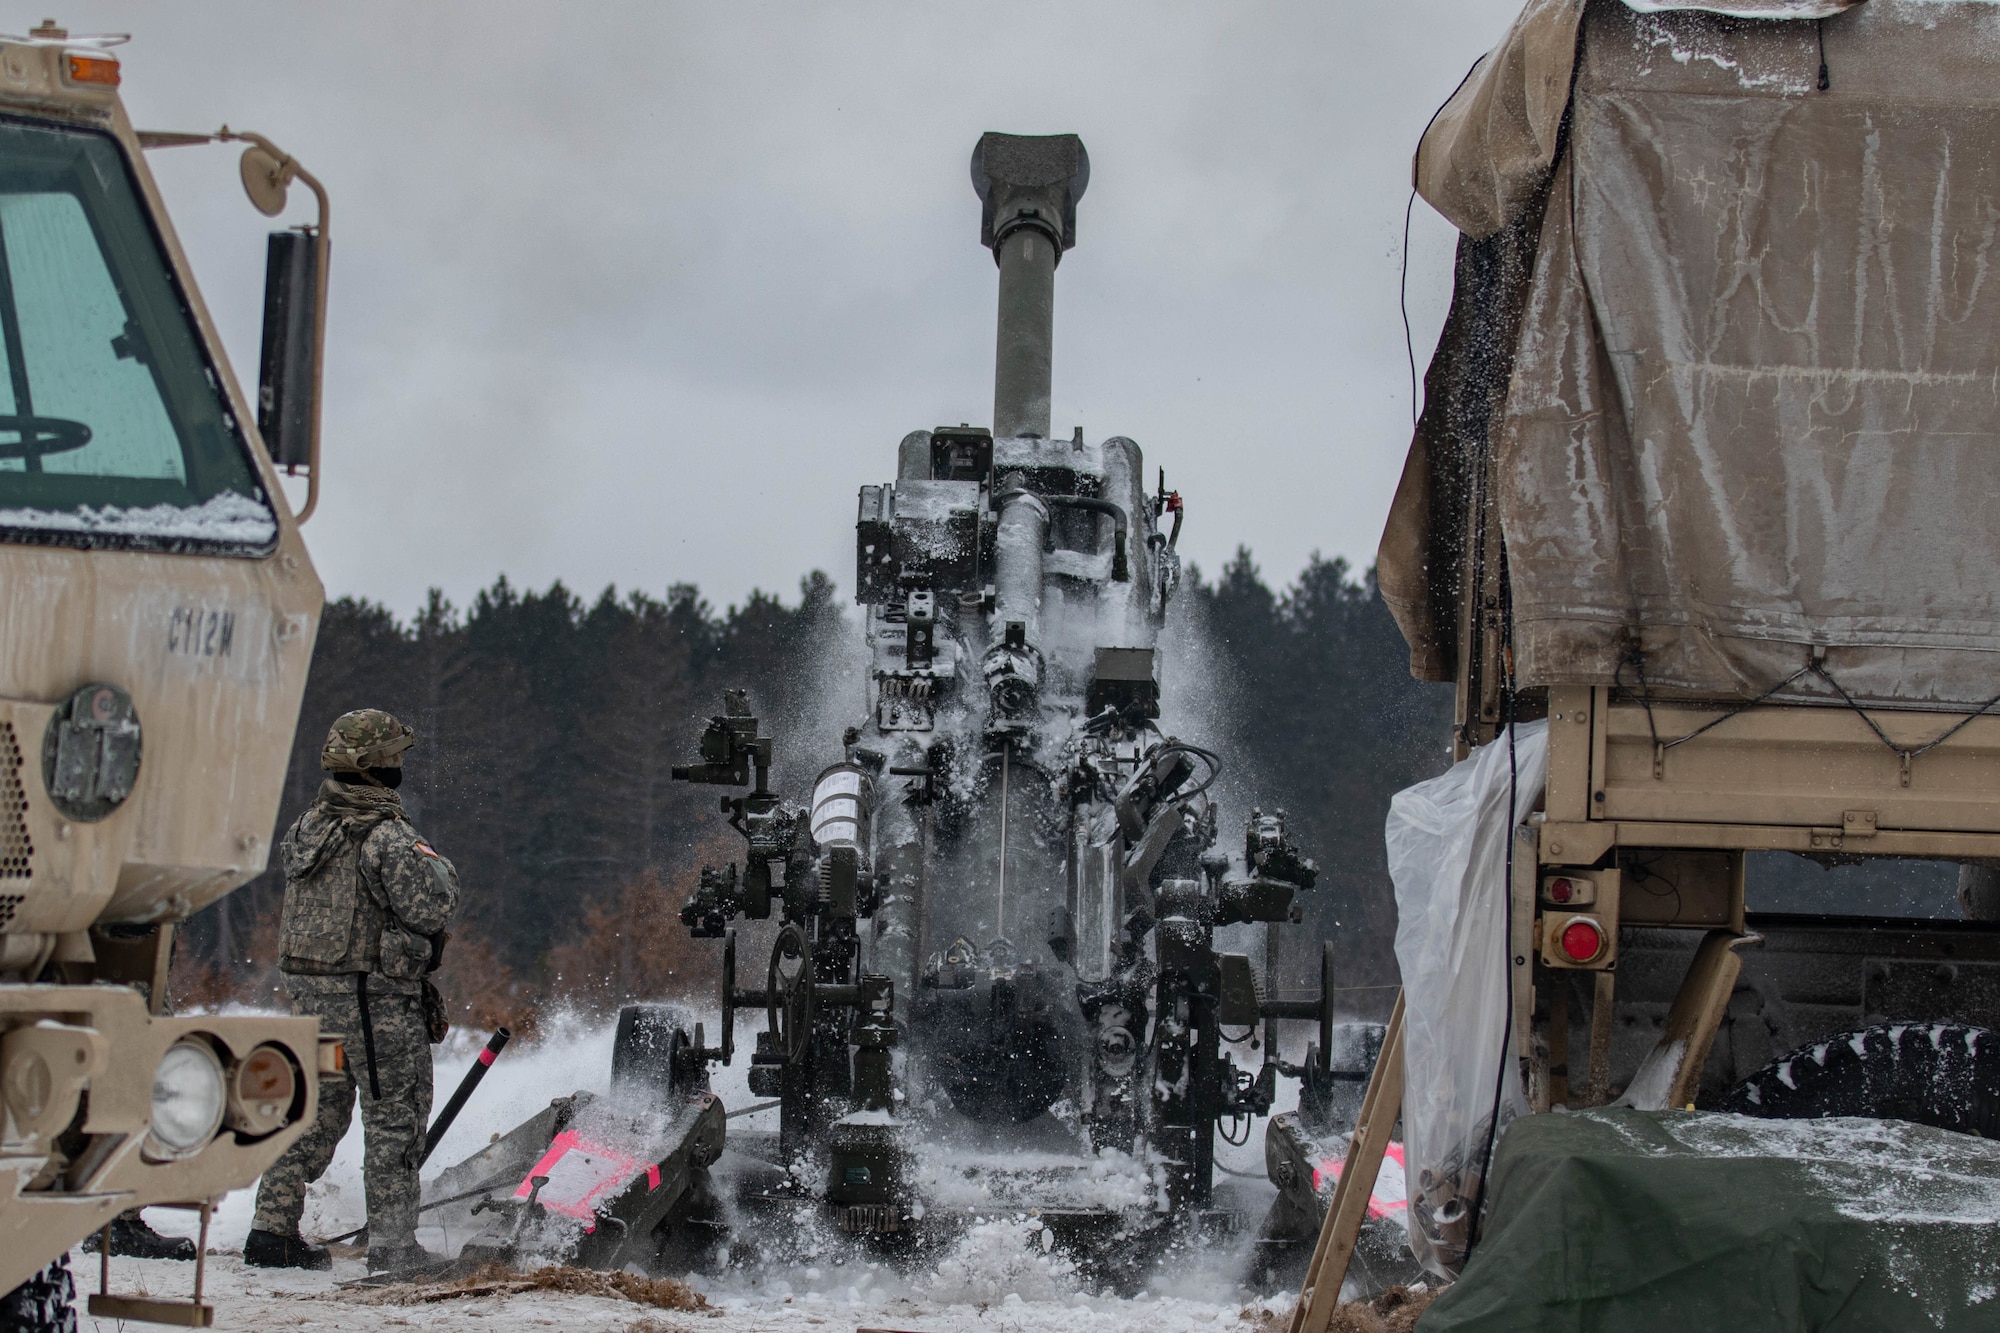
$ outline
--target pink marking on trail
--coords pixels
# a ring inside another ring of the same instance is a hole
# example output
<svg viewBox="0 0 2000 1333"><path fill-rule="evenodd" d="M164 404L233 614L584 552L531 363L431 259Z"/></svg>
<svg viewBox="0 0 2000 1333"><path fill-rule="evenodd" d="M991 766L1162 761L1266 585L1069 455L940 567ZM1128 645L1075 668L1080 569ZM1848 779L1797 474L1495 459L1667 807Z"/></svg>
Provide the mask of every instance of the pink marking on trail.
<svg viewBox="0 0 2000 1333"><path fill-rule="evenodd" d="M1387 1146L1368 1205L1368 1216L1378 1218L1406 1210L1408 1205L1404 1145L1393 1141ZM1314 1174L1315 1189L1337 1184L1345 1164L1344 1159L1330 1157L1323 1160Z"/></svg>
<svg viewBox="0 0 2000 1333"><path fill-rule="evenodd" d="M536 1199L549 1210L594 1225L597 1201L635 1178L641 1164L635 1157L583 1140L575 1130L566 1130L553 1140L547 1152L532 1166L513 1197L525 1199L533 1193L532 1177L543 1176L549 1178Z"/></svg>
<svg viewBox="0 0 2000 1333"><path fill-rule="evenodd" d="M661 1172L658 1164L648 1165L647 1171L649 1192L659 1188L661 1181Z"/></svg>

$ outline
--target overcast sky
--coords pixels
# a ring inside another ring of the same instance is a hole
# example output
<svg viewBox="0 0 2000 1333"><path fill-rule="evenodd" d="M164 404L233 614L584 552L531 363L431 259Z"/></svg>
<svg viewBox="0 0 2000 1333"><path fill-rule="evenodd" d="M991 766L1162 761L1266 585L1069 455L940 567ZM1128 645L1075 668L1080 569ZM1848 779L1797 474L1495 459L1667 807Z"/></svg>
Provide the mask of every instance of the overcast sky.
<svg viewBox="0 0 2000 1333"><path fill-rule="evenodd" d="M250 128L268 135L326 182L334 202L323 504L305 532L330 593L361 593L407 613L434 584L461 603L500 573L538 588L558 577L582 592L694 581L719 605L759 587L794 595L800 573L817 565L851 591L856 487L893 478L896 441L909 429L991 418L995 267L981 247L966 162L981 131L1081 134L1093 161L1075 248L1058 270L1054 430L1133 436L1188 502L1182 549L1211 572L1242 542L1274 581L1290 580L1314 550L1369 563L1407 444L1411 403L1398 296L1409 154L1429 115L1506 26L1520 0L1323 0L1294 4L750 4L90 3L56 10L72 31L127 31L124 94L140 128ZM242 197L230 148L157 150L150 156L241 378L255 383L265 222ZM1448 300L1451 230L1417 203L1409 298L1421 366ZM6 30L23 31L46 11L10 5ZM302 189L286 222L310 218Z"/></svg>

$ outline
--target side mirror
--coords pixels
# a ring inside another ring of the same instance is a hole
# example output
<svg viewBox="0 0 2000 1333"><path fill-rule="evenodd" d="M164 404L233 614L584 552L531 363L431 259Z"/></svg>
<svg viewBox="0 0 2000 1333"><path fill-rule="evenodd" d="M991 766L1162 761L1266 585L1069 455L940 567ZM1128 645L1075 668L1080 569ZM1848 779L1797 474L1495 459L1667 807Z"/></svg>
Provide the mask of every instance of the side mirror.
<svg viewBox="0 0 2000 1333"><path fill-rule="evenodd" d="M321 271L324 260L322 236L314 232L298 229L272 232L268 239L258 403L258 426L274 463L289 470L313 466L318 389Z"/></svg>
<svg viewBox="0 0 2000 1333"><path fill-rule="evenodd" d="M246 193L253 205L266 216L275 217L284 210L289 185L297 170L296 165L266 143L254 143L240 156L239 171Z"/></svg>
<svg viewBox="0 0 2000 1333"><path fill-rule="evenodd" d="M318 205L317 225L273 233L269 236L258 402L258 425L274 464L292 473L306 469L309 493L295 520L302 525L316 511L320 486L319 402L323 371L330 213L327 193L319 181L291 157L259 134L231 131L225 125L214 138L247 144L238 166L245 192L259 212L275 217L285 209L290 184L301 181L312 191Z"/></svg>
<svg viewBox="0 0 2000 1333"><path fill-rule="evenodd" d="M285 211L290 185L299 180L311 190L319 207L317 225L273 233L269 236L257 415L259 428L274 464L294 474L303 467L308 473L308 496L295 521L302 524L315 512L320 491L319 401L323 370L326 287L331 212L326 190L310 172L260 134L233 131L226 124L213 134L154 131L135 131L142 150L221 142L248 144L238 163L242 184L252 205L271 218Z"/></svg>

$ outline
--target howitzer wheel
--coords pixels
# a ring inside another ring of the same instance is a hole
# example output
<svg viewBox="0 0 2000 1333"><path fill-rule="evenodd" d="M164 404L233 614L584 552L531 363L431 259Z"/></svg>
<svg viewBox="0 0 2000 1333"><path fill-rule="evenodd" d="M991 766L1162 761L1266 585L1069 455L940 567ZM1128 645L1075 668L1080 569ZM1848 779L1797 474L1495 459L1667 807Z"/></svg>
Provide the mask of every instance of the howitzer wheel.
<svg viewBox="0 0 2000 1333"><path fill-rule="evenodd" d="M811 1038L814 1002L810 943L796 925L788 924L780 932L773 946L767 978L766 998L768 1024L776 1045L788 1064L796 1064L804 1059Z"/></svg>
<svg viewBox="0 0 2000 1333"><path fill-rule="evenodd" d="M684 1091L680 1070L687 1059L681 1054L692 1046L685 1024L688 1016L679 1006L659 1004L633 1004L621 1008L614 1037L611 1078L612 1094L667 1100Z"/></svg>

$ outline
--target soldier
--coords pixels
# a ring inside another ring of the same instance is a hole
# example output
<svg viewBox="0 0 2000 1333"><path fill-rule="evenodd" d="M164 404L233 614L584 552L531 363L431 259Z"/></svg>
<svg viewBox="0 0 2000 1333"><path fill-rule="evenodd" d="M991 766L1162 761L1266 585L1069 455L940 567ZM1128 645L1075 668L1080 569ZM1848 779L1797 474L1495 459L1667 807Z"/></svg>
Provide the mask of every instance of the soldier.
<svg viewBox="0 0 2000 1333"><path fill-rule="evenodd" d="M317 1122L264 1174L243 1259L252 1266L328 1269L332 1261L326 1248L305 1242L298 1233L307 1186L325 1172L350 1123L358 1084L365 1140L364 1168L371 1272L401 1272L427 1261L415 1238L419 1191L418 1169L432 1097L430 1042L442 1039L443 1013L426 973L435 969L460 891L456 870L411 827L395 789L402 778L402 755L414 742L414 731L383 711L363 708L336 719L322 748L322 767L330 773L313 804L289 829L279 849L287 885L281 923L281 964L296 1013L318 1017L323 1030L345 1035L346 1071L321 1078Z"/></svg>

